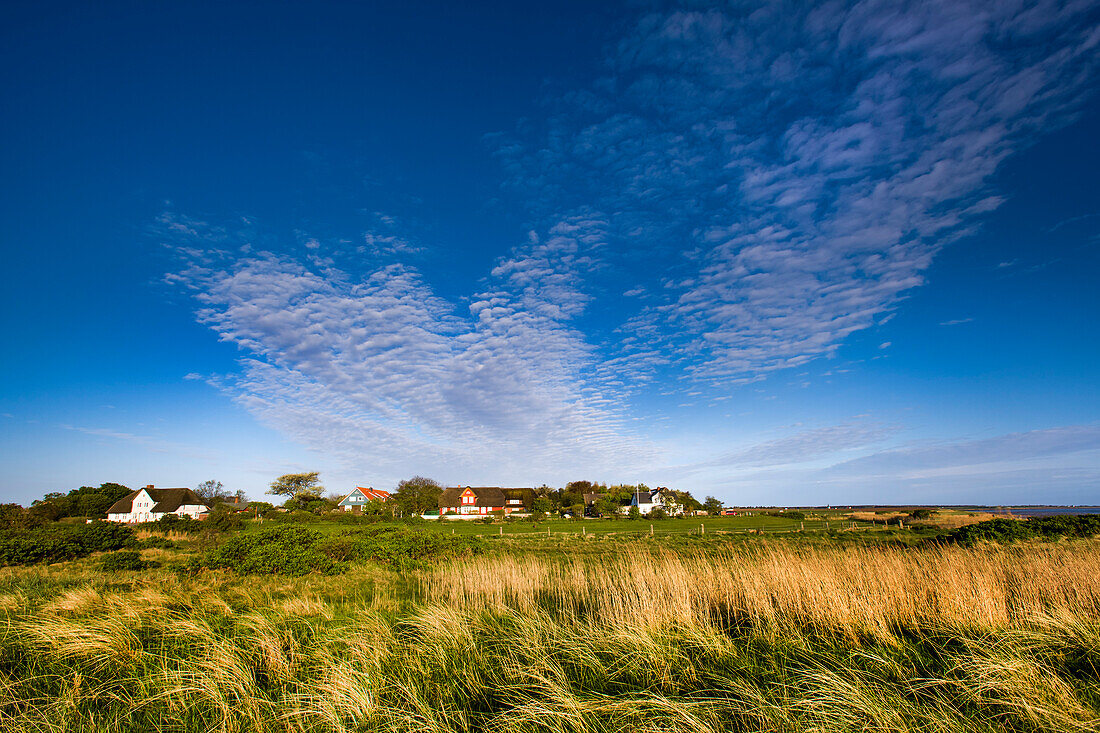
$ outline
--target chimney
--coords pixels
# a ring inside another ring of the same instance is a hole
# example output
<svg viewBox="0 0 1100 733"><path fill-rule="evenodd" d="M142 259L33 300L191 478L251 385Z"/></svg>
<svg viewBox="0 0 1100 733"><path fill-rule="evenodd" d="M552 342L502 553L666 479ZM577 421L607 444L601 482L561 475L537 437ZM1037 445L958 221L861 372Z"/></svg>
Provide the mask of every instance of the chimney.
<svg viewBox="0 0 1100 733"><path fill-rule="evenodd" d="M153 489L154 487L155 486L151 484L144 487L146 489Z"/></svg>

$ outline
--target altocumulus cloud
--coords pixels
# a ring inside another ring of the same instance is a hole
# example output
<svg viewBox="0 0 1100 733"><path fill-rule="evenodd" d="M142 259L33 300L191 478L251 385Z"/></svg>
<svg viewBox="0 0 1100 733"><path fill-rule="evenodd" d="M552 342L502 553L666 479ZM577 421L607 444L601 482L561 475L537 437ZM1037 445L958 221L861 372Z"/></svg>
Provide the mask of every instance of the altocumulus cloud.
<svg viewBox="0 0 1100 733"><path fill-rule="evenodd" d="M490 470L495 477L531 478L536 472L607 470L640 459L641 444L624 430L614 386L603 386L592 350L569 322L585 308L579 273L603 238L603 222L589 217L559 222L546 234L500 259L464 314L435 294L416 269L402 264L381 265L357 277L337 267L315 247L304 259L255 250L231 231L166 214L157 229L187 266L167 279L191 290L199 304L198 319L246 352L240 375L221 377L218 383L257 417L304 445L340 459L348 468L365 467L395 476L412 466L443 476Z"/></svg>
<svg viewBox="0 0 1100 733"><path fill-rule="evenodd" d="M529 121L517 135L495 137L512 188L542 217L586 205L605 212L628 257L663 262L665 301L642 310L628 325L651 348L658 339L681 356L680 367L699 378L738 382L834 353L845 337L884 318L907 290L917 287L938 249L973 232L981 217L1002 203L989 181L1000 163L1040 133L1071 122L1096 69L1100 29L1095 2L932 0L917 3L867 0L860 2L728 4L719 9L690 6L659 9L640 17L607 56L608 73L590 87L550 99L546 119Z"/></svg>
<svg viewBox="0 0 1100 733"><path fill-rule="evenodd" d="M221 386L263 420L307 446L338 456L347 464L400 472L411 463L445 476L491 466L493 480L643 467L665 461L629 431L628 396L658 372L726 384L748 382L834 353L849 335L887 320L907 291L918 286L940 247L967 237L1002 200L990 183L1000 163L1044 132L1073 121L1096 70L1100 32L1096 2L931 0L919 3L857 2L661 7L624 22L622 36L608 46L605 74L590 85L548 98L545 117L526 121L513 135L492 135L510 194L529 209L540 233L499 260L462 310L439 297L409 259L416 248L389 221L363 238L360 252L386 258L384 266L338 266L330 244L303 233L297 255L270 253L249 239L180 217L165 217L160 230L188 264L168 278L193 290L202 321L245 352L241 374L222 378ZM727 464L759 465L876 442L882 429L847 426L728 454ZM579 330L598 293L614 293L616 322Z"/></svg>

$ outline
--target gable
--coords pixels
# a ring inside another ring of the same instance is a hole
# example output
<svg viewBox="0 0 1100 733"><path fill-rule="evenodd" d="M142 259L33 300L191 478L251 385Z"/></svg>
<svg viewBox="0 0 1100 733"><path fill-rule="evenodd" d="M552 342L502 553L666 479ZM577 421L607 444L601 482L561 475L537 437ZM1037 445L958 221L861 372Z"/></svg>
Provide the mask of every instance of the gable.
<svg viewBox="0 0 1100 733"><path fill-rule="evenodd" d="M107 511L108 514L127 514L133 511L134 500L140 495L144 494L144 489L138 489L115 502Z"/></svg>
<svg viewBox="0 0 1100 733"><path fill-rule="evenodd" d="M343 499L339 503L340 506L349 505L360 505L367 502L368 498L358 486Z"/></svg>

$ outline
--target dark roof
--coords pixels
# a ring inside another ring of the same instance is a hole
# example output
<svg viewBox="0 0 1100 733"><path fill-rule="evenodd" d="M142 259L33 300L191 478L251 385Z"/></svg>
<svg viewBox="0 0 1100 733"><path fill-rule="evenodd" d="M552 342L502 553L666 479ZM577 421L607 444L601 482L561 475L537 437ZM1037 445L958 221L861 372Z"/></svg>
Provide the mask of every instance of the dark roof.
<svg viewBox="0 0 1100 733"><path fill-rule="evenodd" d="M604 495L600 493L585 493L583 497L584 502L587 506L595 503Z"/></svg>
<svg viewBox="0 0 1100 733"><path fill-rule="evenodd" d="M496 487L454 487L443 490L438 502L438 508L460 506L459 497L469 488L476 496L474 506L500 507L505 505L505 491L515 491L511 489L503 489Z"/></svg>
<svg viewBox="0 0 1100 733"><path fill-rule="evenodd" d="M143 488L132 492L113 504L108 510L108 514L115 513L128 513L132 511L133 500L143 491L149 494L156 503L150 511L160 513L169 513L174 511L184 504L207 506L205 501L189 488Z"/></svg>

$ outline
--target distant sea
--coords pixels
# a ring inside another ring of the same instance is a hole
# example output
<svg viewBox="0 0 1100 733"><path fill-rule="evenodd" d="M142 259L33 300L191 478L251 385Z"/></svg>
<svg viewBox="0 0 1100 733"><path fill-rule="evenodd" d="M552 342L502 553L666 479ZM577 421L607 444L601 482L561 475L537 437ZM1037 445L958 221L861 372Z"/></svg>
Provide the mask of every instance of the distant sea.
<svg viewBox="0 0 1100 733"><path fill-rule="evenodd" d="M1008 513L1019 516L1042 516L1065 515L1100 514L1100 506L1000 506L996 507L986 506L961 506L956 508L967 511L977 511L999 513Z"/></svg>

